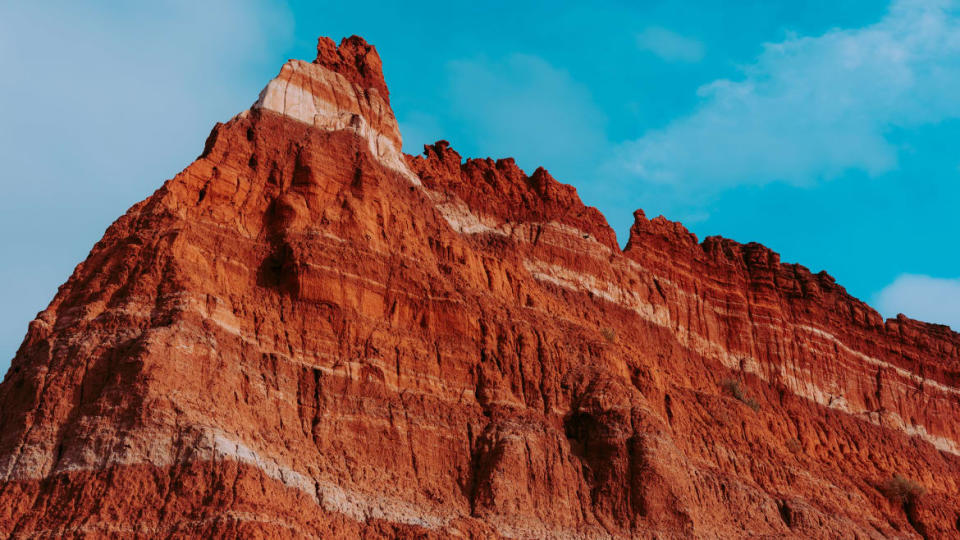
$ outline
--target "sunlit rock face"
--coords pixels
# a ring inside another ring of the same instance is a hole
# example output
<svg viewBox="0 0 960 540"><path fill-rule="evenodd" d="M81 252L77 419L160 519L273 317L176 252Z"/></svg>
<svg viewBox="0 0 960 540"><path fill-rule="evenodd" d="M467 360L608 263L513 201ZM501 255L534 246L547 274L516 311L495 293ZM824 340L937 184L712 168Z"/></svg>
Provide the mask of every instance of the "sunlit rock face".
<svg viewBox="0 0 960 540"><path fill-rule="evenodd" d="M442 140L415 157L400 153L401 140L375 49L356 36L337 45L322 37L316 62L289 61L249 110L214 128L200 158L115 222L34 321L0 389L0 537L161 537L580 538L950 538L960 536L960 336L945 328L903 318L886 321L827 276L781 261L769 248L712 237L700 242L680 224L638 213L623 251L603 216L541 168L528 175L511 160L463 159Z"/></svg>

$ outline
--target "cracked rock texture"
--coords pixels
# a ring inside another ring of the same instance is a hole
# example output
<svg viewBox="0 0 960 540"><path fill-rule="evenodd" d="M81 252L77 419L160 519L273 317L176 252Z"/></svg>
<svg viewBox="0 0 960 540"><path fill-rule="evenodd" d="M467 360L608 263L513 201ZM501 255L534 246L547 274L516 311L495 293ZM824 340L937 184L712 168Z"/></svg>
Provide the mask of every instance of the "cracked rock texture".
<svg viewBox="0 0 960 540"><path fill-rule="evenodd" d="M444 140L406 157L375 48L355 36L338 45L321 37L316 62L288 62L251 109L214 128L200 158L113 224L30 328L0 388L0 537L486 538L957 538L960 532L960 334L902 317L886 321L823 273L814 274L761 246L712 237L700 242L681 225L637 211L627 246L622 251L604 217L542 168L528 175L511 160L463 159Z"/></svg>

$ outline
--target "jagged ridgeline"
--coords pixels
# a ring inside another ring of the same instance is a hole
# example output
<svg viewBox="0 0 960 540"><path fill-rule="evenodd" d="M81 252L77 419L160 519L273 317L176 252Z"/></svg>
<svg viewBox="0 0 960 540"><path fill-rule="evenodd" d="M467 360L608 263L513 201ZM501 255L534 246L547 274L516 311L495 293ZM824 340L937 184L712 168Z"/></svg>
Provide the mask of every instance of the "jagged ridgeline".
<svg viewBox="0 0 960 540"><path fill-rule="evenodd" d="M523 538L806 538L957 537L960 533L960 337L946 328L901 318L886 321L824 274L786 263L765 247L712 237L700 242L680 224L638 213L623 251L603 216L542 168L528 175L511 160L463 159L444 141L428 146L422 156L405 156L375 48L354 36L337 45L321 37L315 62L289 61L249 110L214 128L200 158L116 221L34 321L0 389L0 536L6 537Z"/></svg>

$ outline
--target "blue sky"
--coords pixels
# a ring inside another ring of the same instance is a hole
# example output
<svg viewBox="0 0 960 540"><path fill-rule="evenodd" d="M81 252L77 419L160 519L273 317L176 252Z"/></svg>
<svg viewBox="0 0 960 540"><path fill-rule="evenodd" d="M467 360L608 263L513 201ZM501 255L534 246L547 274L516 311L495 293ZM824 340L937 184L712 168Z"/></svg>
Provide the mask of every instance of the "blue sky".
<svg viewBox="0 0 960 540"><path fill-rule="evenodd" d="M362 35L378 47L408 152L418 153L424 143L446 138L464 156L514 157L528 171L541 164L604 212L623 244L636 207L683 222L701 237L717 233L743 242L758 241L815 271L826 269L854 294L889 316L901 313L960 329L960 255L957 250L960 156L960 11L954 2L934 0L864 1L785 1L617 2L562 5L556 2L447 3L413 9L393 3L270 2L157 2L130 7L111 2L7 2L0 5L0 100L3 110L0 139L0 371L5 371L33 316L43 308L111 222L197 156L212 125L248 107L287 58L312 59L317 36Z"/></svg>

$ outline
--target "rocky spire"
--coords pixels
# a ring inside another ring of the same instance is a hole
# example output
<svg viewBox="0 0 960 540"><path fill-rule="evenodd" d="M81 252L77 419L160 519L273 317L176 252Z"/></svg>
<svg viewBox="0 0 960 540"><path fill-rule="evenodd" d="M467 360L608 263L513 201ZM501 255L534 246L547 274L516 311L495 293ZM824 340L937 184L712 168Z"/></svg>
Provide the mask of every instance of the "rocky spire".
<svg viewBox="0 0 960 540"><path fill-rule="evenodd" d="M351 82L365 89L375 89L385 101L389 102L389 94L382 71L382 61L374 46L367 43L362 37L354 36L342 39L339 46L335 45L334 41L328 37L319 37L317 48L317 56L314 62L342 75Z"/></svg>

